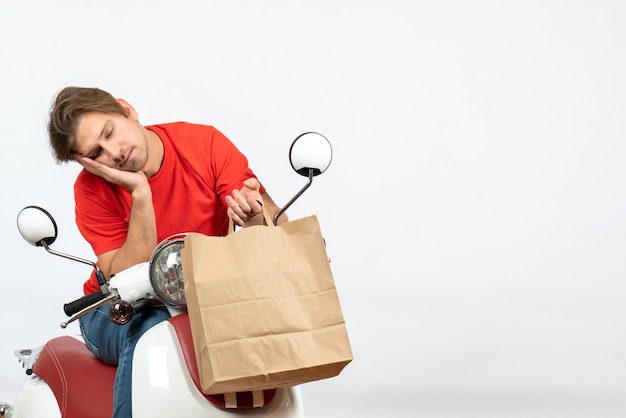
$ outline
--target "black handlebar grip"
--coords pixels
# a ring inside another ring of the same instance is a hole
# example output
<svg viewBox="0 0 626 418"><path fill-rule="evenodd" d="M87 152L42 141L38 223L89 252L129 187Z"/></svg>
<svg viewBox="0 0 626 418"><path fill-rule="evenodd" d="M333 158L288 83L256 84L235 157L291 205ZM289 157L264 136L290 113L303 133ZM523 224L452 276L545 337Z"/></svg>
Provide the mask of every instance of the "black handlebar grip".
<svg viewBox="0 0 626 418"><path fill-rule="evenodd" d="M64 306L64 311L67 316L71 316L80 311L105 298L105 296L101 290L98 291L85 296L78 299L72 302L66 303Z"/></svg>

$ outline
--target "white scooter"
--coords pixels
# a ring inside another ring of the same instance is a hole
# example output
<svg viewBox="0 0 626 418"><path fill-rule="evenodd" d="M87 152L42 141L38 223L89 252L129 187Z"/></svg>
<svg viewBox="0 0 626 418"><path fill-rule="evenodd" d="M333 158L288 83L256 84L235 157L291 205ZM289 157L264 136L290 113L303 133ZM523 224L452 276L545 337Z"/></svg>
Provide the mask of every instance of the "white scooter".
<svg viewBox="0 0 626 418"><path fill-rule="evenodd" d="M153 327L142 336L136 346L133 361L132 387L133 418L174 417L223 417L250 416L272 418L303 418L303 405L300 387L294 387L206 396L201 390L187 313L180 256L184 234L169 237L156 248L149 262L142 263L116 274L107 282L96 263L53 250L49 247L57 238L57 225L48 212L36 206L30 206L23 209L18 216L18 227L23 237L33 245L42 247L50 253L92 266L96 271L101 290L64 305L64 311L71 319L60 324L62 328L89 312L110 303L110 319L119 324L127 323L136 311L149 308L154 304L165 304L172 318ZM112 413L113 385L116 368L98 360L86 347L80 336L60 336L33 350L19 350L15 352L30 378L19 392L14 406L0 402L0 418L109 418ZM275 215L274 222L311 184L313 178L326 170L332 160L332 150L327 139L318 133L309 132L299 136L291 145L289 156L293 170L308 178L308 183Z"/></svg>

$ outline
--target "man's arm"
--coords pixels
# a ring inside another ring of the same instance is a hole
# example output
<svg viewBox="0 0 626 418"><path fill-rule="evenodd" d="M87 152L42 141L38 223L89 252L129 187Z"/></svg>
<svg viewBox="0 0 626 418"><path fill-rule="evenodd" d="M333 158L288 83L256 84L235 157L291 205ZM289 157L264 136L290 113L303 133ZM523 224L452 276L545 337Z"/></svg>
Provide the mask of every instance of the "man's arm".
<svg viewBox="0 0 626 418"><path fill-rule="evenodd" d="M109 182L123 186L131 193L131 203L130 216L127 235L124 244L119 248L98 255L98 261L102 270L107 277L134 265L148 260L157 244L157 230L151 190L148 180L143 172L129 172L110 168L105 165L81 156L76 156L77 161L89 171L103 178Z"/></svg>
<svg viewBox="0 0 626 418"><path fill-rule="evenodd" d="M132 266L149 260L155 247L157 246L157 234L156 223L150 187L147 186L142 189L135 189L132 193L132 199L127 237L123 245L118 249L109 251L98 256L98 261L103 271L107 277Z"/></svg>

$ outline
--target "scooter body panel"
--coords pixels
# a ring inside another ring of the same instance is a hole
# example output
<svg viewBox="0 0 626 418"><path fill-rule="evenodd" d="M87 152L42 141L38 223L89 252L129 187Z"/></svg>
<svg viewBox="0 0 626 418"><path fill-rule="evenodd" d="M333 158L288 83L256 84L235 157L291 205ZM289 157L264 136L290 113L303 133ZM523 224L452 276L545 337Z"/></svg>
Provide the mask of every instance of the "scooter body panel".
<svg viewBox="0 0 626 418"><path fill-rule="evenodd" d="M224 418L238 416L253 416L271 418L303 418L302 395L299 387L285 388L279 389L271 403L261 408L239 409L222 409L208 401L195 385L188 370L174 327L167 320L148 330L137 343L133 360L133 418L151 418L159 416L204 417Z"/></svg>
<svg viewBox="0 0 626 418"><path fill-rule="evenodd" d="M12 418L61 418L61 413L55 396L48 384L35 375L32 375L21 389L18 394L14 405Z"/></svg>

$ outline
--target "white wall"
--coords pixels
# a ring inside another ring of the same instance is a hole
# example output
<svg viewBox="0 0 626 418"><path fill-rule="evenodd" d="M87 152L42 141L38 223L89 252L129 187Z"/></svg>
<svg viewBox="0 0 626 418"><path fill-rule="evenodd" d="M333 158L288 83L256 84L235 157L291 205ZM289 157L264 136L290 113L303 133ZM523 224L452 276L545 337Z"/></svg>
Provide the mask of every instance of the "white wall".
<svg viewBox="0 0 626 418"><path fill-rule="evenodd" d="M61 331L62 304L78 296L89 269L43 253L23 242L15 226L16 213L26 204L44 205L57 219L61 233L55 248L90 258L91 252L73 223L72 186L78 167L54 165L47 146L45 128L48 107L56 91L67 85L99 86L134 103L144 124L182 120L216 125L239 145L278 203L285 203L304 181L291 172L287 159L288 145L299 133L315 129L334 143L334 163L290 211L291 218L318 213L325 235L356 358L339 377L305 385L307 417L371 416L468 417L625 417L626 413L625 257L626 251L625 116L626 112L626 5L619 1L332 1L254 0L206 1L110 0L106 2L77 0L5 2L0 3L0 165L3 194L0 216L4 261L1 281L0 398L12 401L25 378L11 353L15 348L37 346L54 335L79 332L76 325Z"/></svg>

